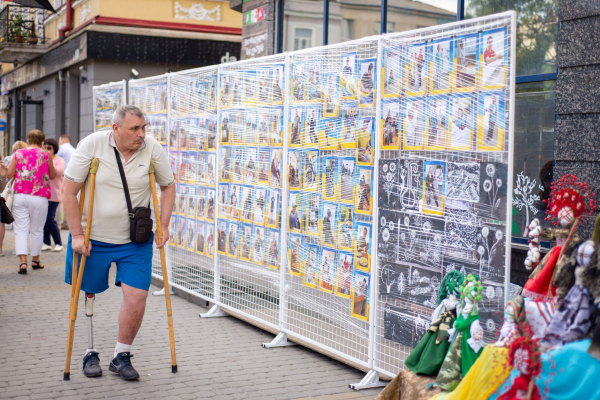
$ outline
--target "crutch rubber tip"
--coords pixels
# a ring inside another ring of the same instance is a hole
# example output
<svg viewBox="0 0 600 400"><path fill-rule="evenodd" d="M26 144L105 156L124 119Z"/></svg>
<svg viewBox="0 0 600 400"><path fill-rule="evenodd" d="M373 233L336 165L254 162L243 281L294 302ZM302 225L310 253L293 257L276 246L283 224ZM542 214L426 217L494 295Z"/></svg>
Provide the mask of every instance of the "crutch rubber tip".
<svg viewBox="0 0 600 400"><path fill-rule="evenodd" d="M172 365L172 373L176 373L178 372L177 369L177 365Z"/></svg>
<svg viewBox="0 0 600 400"><path fill-rule="evenodd" d="M63 380L70 380L70 373L68 372L64 372L64 375Z"/></svg>

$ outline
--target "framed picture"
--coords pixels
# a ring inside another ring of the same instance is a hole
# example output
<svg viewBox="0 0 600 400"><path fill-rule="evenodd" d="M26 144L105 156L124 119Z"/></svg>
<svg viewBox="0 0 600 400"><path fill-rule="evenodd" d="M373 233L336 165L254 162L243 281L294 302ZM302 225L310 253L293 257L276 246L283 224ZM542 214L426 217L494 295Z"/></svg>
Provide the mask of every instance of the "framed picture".
<svg viewBox="0 0 600 400"><path fill-rule="evenodd" d="M265 106L269 105L270 99L270 95L269 90L271 86L271 69L272 68L268 67L257 69L257 77L258 83L257 87L258 91L258 100L257 105L261 106Z"/></svg>
<svg viewBox="0 0 600 400"><path fill-rule="evenodd" d="M359 60L359 73L360 75L358 97L358 107L372 107L375 105L376 75L377 69L376 62L377 64L376 58L370 58L370 59Z"/></svg>
<svg viewBox="0 0 600 400"><path fill-rule="evenodd" d="M244 81L241 73L232 73L231 76L231 107L243 107L244 85Z"/></svg>
<svg viewBox="0 0 600 400"><path fill-rule="evenodd" d="M195 252L203 255L205 252L205 224L204 222L196 221L196 233L194 243L195 241Z"/></svg>
<svg viewBox="0 0 600 400"><path fill-rule="evenodd" d="M269 189L267 200L267 213L266 226L273 228L278 228L280 208L280 204L281 196L280 191L276 189Z"/></svg>
<svg viewBox="0 0 600 400"><path fill-rule="evenodd" d="M215 241L214 228L213 224L205 224L206 230L204 253L205 256L212 258L214 257L214 243Z"/></svg>
<svg viewBox="0 0 600 400"><path fill-rule="evenodd" d="M436 215L443 215L444 211L446 184L446 162L440 161L424 161L423 184L422 212L425 214Z"/></svg>
<svg viewBox="0 0 600 400"><path fill-rule="evenodd" d="M401 69L401 59L402 49L399 47L392 47L383 49L383 61L382 76L383 80L382 87L382 98L390 98L397 99L401 94L402 83L401 78L402 74Z"/></svg>
<svg viewBox="0 0 600 400"><path fill-rule="evenodd" d="M206 157L205 153L199 153L195 151L188 151L188 159L186 165L187 172L186 170L187 183L193 184L195 183L204 184L204 178L205 174L204 170L206 166Z"/></svg>
<svg viewBox="0 0 600 400"><path fill-rule="evenodd" d="M480 200L480 162L447 162L446 195L447 200L455 200L462 203L466 202L473 203L478 203Z"/></svg>
<svg viewBox="0 0 600 400"><path fill-rule="evenodd" d="M336 252L334 248L321 247L321 253L319 271L319 280L318 285L319 289L328 293L333 293L335 288L335 272Z"/></svg>
<svg viewBox="0 0 600 400"><path fill-rule="evenodd" d="M238 239L239 222L235 222L229 221L228 225L227 242L227 256L237 259L238 255L239 237Z"/></svg>
<svg viewBox="0 0 600 400"><path fill-rule="evenodd" d="M477 151L504 151L505 117L505 103L503 91L491 91L489 92L482 92L479 94L478 117Z"/></svg>
<svg viewBox="0 0 600 400"><path fill-rule="evenodd" d="M291 232L295 232L302 233L302 221L301 212L302 198L300 192L295 192L291 191L289 192L288 213L288 230Z"/></svg>
<svg viewBox="0 0 600 400"><path fill-rule="evenodd" d="M453 77L453 89L455 93L467 92L476 90L478 83L479 42L479 33L470 33L472 34L460 35L454 39L454 49L453 54L454 58Z"/></svg>
<svg viewBox="0 0 600 400"><path fill-rule="evenodd" d="M355 236L356 240L355 255L355 268L361 270L369 272L371 267L372 242L371 239L372 227L370 223L361 221L357 221L355 224Z"/></svg>
<svg viewBox="0 0 600 400"><path fill-rule="evenodd" d="M372 214L373 204L373 167L359 166L357 168L357 179L355 189L355 209L357 214L370 215Z"/></svg>
<svg viewBox="0 0 600 400"><path fill-rule="evenodd" d="M187 151L180 151L178 154L178 172L179 182L182 183L186 183L187 181L187 155L188 155Z"/></svg>
<svg viewBox="0 0 600 400"><path fill-rule="evenodd" d="M354 187L356 166L356 162L355 157L350 156L340 158L341 169L341 173L340 196L340 202L347 204L354 204Z"/></svg>
<svg viewBox="0 0 600 400"><path fill-rule="evenodd" d="M261 109L258 115L258 146L269 146L272 133L271 131L272 127L271 123L271 118L268 109Z"/></svg>
<svg viewBox="0 0 600 400"><path fill-rule="evenodd" d="M228 145L230 144L231 136L230 113L228 112L221 112L220 138L220 141L221 145Z"/></svg>
<svg viewBox="0 0 600 400"><path fill-rule="evenodd" d="M282 153L282 149L272 149L271 152L270 164L269 173L269 178L270 186L274 188L281 188L281 171Z"/></svg>
<svg viewBox="0 0 600 400"><path fill-rule="evenodd" d="M176 237L178 230L178 217L175 215L173 215L170 221L169 230L169 244L173 246L176 246Z"/></svg>
<svg viewBox="0 0 600 400"><path fill-rule="evenodd" d="M312 288L316 288L318 283L319 259L319 246L314 244L310 244L305 242L303 252L304 258L305 256L303 275L303 283L304 285Z"/></svg>
<svg viewBox="0 0 600 400"><path fill-rule="evenodd" d="M170 151L169 154L169 161L172 172L173 173L175 182L179 182L179 178L177 173L178 171L178 161L179 155L178 157L178 152L174 151Z"/></svg>
<svg viewBox="0 0 600 400"><path fill-rule="evenodd" d="M400 102L397 100L388 100L382 102L381 129L381 150L398 150L400 147Z"/></svg>
<svg viewBox="0 0 600 400"><path fill-rule="evenodd" d="M218 188L219 216L221 217L226 217L228 214L229 192L229 186L230 185L221 183Z"/></svg>
<svg viewBox="0 0 600 400"><path fill-rule="evenodd" d="M217 124L217 116L210 116L206 118L207 141L207 147L208 151L216 151Z"/></svg>
<svg viewBox="0 0 600 400"><path fill-rule="evenodd" d="M221 152L221 160L222 160L221 164L220 181L223 182L229 182L231 178L231 158L232 156L231 151L231 147L224 146L220 148Z"/></svg>
<svg viewBox="0 0 600 400"><path fill-rule="evenodd" d="M341 128L340 130L341 123L339 118L322 118L322 126L324 131L322 135L323 140L321 143L322 147L321 148L325 150L337 150L340 148L341 136Z"/></svg>
<svg viewBox="0 0 600 400"><path fill-rule="evenodd" d="M307 193L305 196L305 203L303 207L304 215L304 224L305 222L304 233L307 235L315 237L320 237L319 227L320 205L321 204L320 195L316 193Z"/></svg>
<svg viewBox="0 0 600 400"><path fill-rule="evenodd" d="M269 229L268 232L269 235L268 240L268 252L267 267L277 270L279 269L280 256L279 245L279 239L280 235L279 230L275 229Z"/></svg>
<svg viewBox="0 0 600 400"><path fill-rule="evenodd" d="M428 75L427 60L427 44L423 42L407 45L406 54L404 61L405 66L406 88L406 96L424 96L427 92L427 79Z"/></svg>
<svg viewBox="0 0 600 400"><path fill-rule="evenodd" d="M270 148L259 148L258 161L258 182L265 186L269 186L269 178L270 156Z"/></svg>
<svg viewBox="0 0 600 400"><path fill-rule="evenodd" d="M358 66L358 56L356 52L350 52L341 55L341 64L340 87L341 100L351 100L357 98L356 78Z"/></svg>
<svg viewBox="0 0 600 400"><path fill-rule="evenodd" d="M351 316L366 321L369 319L369 308L370 286L370 276L368 273L355 269L353 273L352 279L351 302Z"/></svg>
<svg viewBox="0 0 600 400"><path fill-rule="evenodd" d="M253 243L254 245L252 253L252 263L259 265L264 265L265 261L265 247L266 235L264 226L254 225L254 237Z"/></svg>
<svg viewBox="0 0 600 400"><path fill-rule="evenodd" d="M245 118L244 111L238 110L232 110L230 114L230 119L231 117L230 123L231 139L233 144L241 145L245 144L244 143Z"/></svg>
<svg viewBox="0 0 600 400"><path fill-rule="evenodd" d="M336 235L335 233L337 224L336 219L338 214L337 211L337 204L333 203L323 202L322 204L320 225L321 241L323 245L327 246L336 247Z"/></svg>
<svg viewBox="0 0 600 400"><path fill-rule="evenodd" d="M179 126L178 139L179 137L178 143L179 141L179 150L188 150L189 128L188 121L186 120L180 120Z"/></svg>
<svg viewBox="0 0 600 400"><path fill-rule="evenodd" d="M352 268L354 264L354 257L353 253L344 251L338 251L337 261L336 266L336 275L335 294L338 296L349 299L351 296L350 292L351 290Z"/></svg>
<svg viewBox="0 0 600 400"><path fill-rule="evenodd" d="M442 95L438 96L431 96L427 98L426 131L425 149L429 150L445 150L447 146L448 116L448 96Z"/></svg>
<svg viewBox="0 0 600 400"><path fill-rule="evenodd" d="M453 39L449 38L444 38L442 39L432 40L429 45L428 53L429 55L429 80L430 94L446 94L451 92L451 78L453 75L454 59L453 55L454 47Z"/></svg>
<svg viewBox="0 0 600 400"><path fill-rule="evenodd" d="M319 146L319 139L321 135L320 130L320 106L309 106L304 109L305 114L303 128L301 131L301 137L305 146Z"/></svg>
<svg viewBox="0 0 600 400"><path fill-rule="evenodd" d="M311 192L316 192L318 189L318 179L319 173L318 169L319 165L319 153L320 153L318 149L308 149L303 151L302 170L302 174L301 179L303 186L304 191Z"/></svg>
<svg viewBox="0 0 600 400"><path fill-rule="evenodd" d="M322 195L324 201L334 201L338 199L339 195L339 162L337 156L324 156L322 159L321 181L322 185Z"/></svg>
<svg viewBox="0 0 600 400"><path fill-rule="evenodd" d="M288 256L288 271L291 275L298 276L302 276L302 256L303 236L298 234L290 233L288 241L288 249L289 247Z"/></svg>
<svg viewBox="0 0 600 400"><path fill-rule="evenodd" d="M426 133L425 112L425 98L412 98L405 100L404 139L403 150L423 150L423 141Z"/></svg>
<svg viewBox="0 0 600 400"><path fill-rule="evenodd" d="M323 109L323 113L325 117L338 117L339 91L340 86L339 81L339 74L334 72L325 74L325 81L326 89L324 94Z"/></svg>
<svg viewBox="0 0 600 400"><path fill-rule="evenodd" d="M197 190L196 206L196 210L195 215L190 216L190 218L194 218L202 220L206 219L206 213L207 191L205 188L199 187Z"/></svg>
<svg viewBox="0 0 600 400"><path fill-rule="evenodd" d="M227 227L228 221L219 219L217 227L218 230L217 235L217 253L223 255L227 255Z"/></svg>
<svg viewBox="0 0 600 400"><path fill-rule="evenodd" d="M357 165L372 165L373 161L373 150L374 128L374 123L375 121L374 117L362 117L358 120L356 133L357 139Z"/></svg>
<svg viewBox="0 0 600 400"><path fill-rule="evenodd" d="M323 102L323 95L322 91L323 85L322 81L323 73L323 60L313 60L308 63L308 100L312 102Z"/></svg>
<svg viewBox="0 0 600 400"><path fill-rule="evenodd" d="M207 153L206 160L207 160L206 169L206 180L205 178L206 185L215 187L214 186L216 182L216 157L214 153Z"/></svg>
<svg viewBox="0 0 600 400"><path fill-rule="evenodd" d="M283 136L283 107L275 107L270 114L271 118L271 127L272 125L271 132L272 132L271 139L271 146L282 146Z"/></svg>
<svg viewBox="0 0 600 400"><path fill-rule="evenodd" d="M341 147L344 148L350 148L348 149L356 148L356 135L355 137L356 124L358 116L358 110L356 102L345 102L342 108L342 116L341 139Z"/></svg>
<svg viewBox="0 0 600 400"><path fill-rule="evenodd" d="M253 228L251 224L246 223L242 223L242 229L240 241L240 248L241 250L240 255L240 259L244 261L251 262L252 258L253 241L252 237L253 237Z"/></svg>
<svg viewBox="0 0 600 400"><path fill-rule="evenodd" d="M199 148L198 144L199 140L198 123L198 118L190 118L188 121L189 141L188 146L189 144L189 150L197 151ZM156 132L158 131L157 126L154 126L153 118L148 124L154 133L156 138ZM147 129L148 132L148 126ZM157 140L158 142L158 137Z"/></svg>
<svg viewBox="0 0 600 400"><path fill-rule="evenodd" d="M288 186L290 190L301 190L301 159L304 151L298 150L290 150L288 156L288 165L289 169L288 174Z"/></svg>
<svg viewBox="0 0 600 400"><path fill-rule="evenodd" d="M354 240L353 236L354 220L354 210L352 206L340 205L340 209L337 228L338 247L343 250L351 251L354 250Z"/></svg>
<svg viewBox="0 0 600 400"><path fill-rule="evenodd" d="M257 115L253 112L245 112L244 115L244 125L245 123L244 132L244 145L255 145L257 142L257 131L258 127L257 122Z"/></svg>
<svg viewBox="0 0 600 400"><path fill-rule="evenodd" d="M307 82L307 76L305 75L305 71L306 63L302 62L292 64L291 79L292 97L291 101L294 103L304 102L306 100Z"/></svg>
<svg viewBox="0 0 600 400"><path fill-rule="evenodd" d="M253 107L256 105L258 92L257 92L256 71L252 70L245 70L242 74L244 81L244 101L245 107Z"/></svg>
<svg viewBox="0 0 600 400"><path fill-rule="evenodd" d="M265 215L266 202L267 194L267 189L263 187L256 187L254 190L255 199L254 204L253 219L255 225L265 225L266 220Z"/></svg>
<svg viewBox="0 0 600 400"><path fill-rule="evenodd" d="M184 217L180 217L178 222L177 239L177 247L184 249L186 248L185 243L186 237L186 233L188 220Z"/></svg>
<svg viewBox="0 0 600 400"><path fill-rule="evenodd" d="M249 185L242 186L241 203L241 218L242 222L253 223L254 196L254 187Z"/></svg>
<svg viewBox="0 0 600 400"><path fill-rule="evenodd" d="M304 110L302 106L295 106L290 108L290 120L289 125L290 133L289 144L288 142L289 147L301 147L303 141L302 134Z"/></svg>
<svg viewBox="0 0 600 400"><path fill-rule="evenodd" d="M273 78L271 82L272 86L271 93L271 100L273 105L278 105L283 104L284 94L285 64L276 64L272 67L273 73Z"/></svg>
<svg viewBox="0 0 600 400"><path fill-rule="evenodd" d="M195 218L196 212L196 187L189 185L191 186L187 186L186 203L187 203L186 208L186 216L189 218Z"/></svg>
<svg viewBox="0 0 600 400"><path fill-rule="evenodd" d="M258 175L257 166L257 159L258 161L257 148L255 147L246 147L245 151L245 155L246 159L245 158L244 173L244 179L245 183L250 184L256 184Z"/></svg>
<svg viewBox="0 0 600 400"><path fill-rule="evenodd" d="M206 189L207 198L206 203L206 219L207 221L214 222L215 218L215 207L216 199L215 190L213 189L207 188L209 189Z"/></svg>
<svg viewBox="0 0 600 400"><path fill-rule="evenodd" d="M506 79L508 63L507 59L508 43L507 28L497 28L484 31L480 34L480 58L479 62L481 89L486 90L503 89L506 85Z"/></svg>
<svg viewBox="0 0 600 400"><path fill-rule="evenodd" d="M220 77L220 105L221 109L229 108L231 100L231 75L224 73ZM172 95L172 99L174 98Z"/></svg>
<svg viewBox="0 0 600 400"><path fill-rule="evenodd" d="M178 150L178 137L179 125L179 121L174 119L170 121L169 148L172 150Z"/></svg>
<svg viewBox="0 0 600 400"><path fill-rule="evenodd" d="M472 150L473 144L473 138L475 131L475 120L476 105L474 95L469 93L459 93L451 96L448 110L449 114L448 120L449 130L448 150L468 151Z"/></svg>
<svg viewBox="0 0 600 400"><path fill-rule="evenodd" d="M178 186L177 203L177 211L179 215L184 216L186 215L186 196L187 192L186 185L184 184L179 184Z"/></svg>
<svg viewBox="0 0 600 400"><path fill-rule="evenodd" d="M239 220L241 212L240 209L240 205L242 193L242 186L237 184L233 184L235 185L230 185L228 207L228 218L235 220Z"/></svg>

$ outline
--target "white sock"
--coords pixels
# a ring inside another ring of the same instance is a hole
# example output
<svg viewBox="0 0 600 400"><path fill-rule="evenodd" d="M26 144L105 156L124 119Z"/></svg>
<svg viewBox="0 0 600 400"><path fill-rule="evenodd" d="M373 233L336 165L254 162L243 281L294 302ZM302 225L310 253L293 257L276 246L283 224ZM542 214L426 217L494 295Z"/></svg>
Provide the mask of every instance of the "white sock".
<svg viewBox="0 0 600 400"><path fill-rule="evenodd" d="M95 349L87 349L85 354L87 355L88 353L93 352L97 352L97 350Z"/></svg>
<svg viewBox="0 0 600 400"><path fill-rule="evenodd" d="M117 354L125 352L131 352L131 349L132 345L122 344L124 343L117 342L114 354L113 355L113 360L117 355Z"/></svg>

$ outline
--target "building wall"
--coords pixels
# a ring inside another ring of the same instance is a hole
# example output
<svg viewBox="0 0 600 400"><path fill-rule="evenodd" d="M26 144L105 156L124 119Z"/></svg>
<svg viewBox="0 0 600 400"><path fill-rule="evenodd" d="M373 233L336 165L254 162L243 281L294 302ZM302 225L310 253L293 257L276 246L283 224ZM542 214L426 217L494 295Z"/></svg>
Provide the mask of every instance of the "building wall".
<svg viewBox="0 0 600 400"><path fill-rule="evenodd" d="M585 0L559 0L559 18L561 22L559 31L557 57L558 70L556 100L556 113L554 155L555 160L554 179L569 173L575 174L579 179L588 182L598 201L600 194L600 141L598 137L600 130L600 47L598 40L600 33L600 2ZM595 218L590 218L582 228L584 237L591 236Z"/></svg>

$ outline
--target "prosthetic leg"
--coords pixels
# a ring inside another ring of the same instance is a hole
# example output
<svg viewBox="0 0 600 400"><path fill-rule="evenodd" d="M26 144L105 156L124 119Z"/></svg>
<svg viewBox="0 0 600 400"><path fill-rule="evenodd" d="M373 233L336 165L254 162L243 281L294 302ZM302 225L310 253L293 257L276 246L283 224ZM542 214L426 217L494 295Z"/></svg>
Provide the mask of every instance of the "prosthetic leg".
<svg viewBox="0 0 600 400"><path fill-rule="evenodd" d="M88 349L85 353L94 352L98 351L94 348L93 341L93 307L95 299L95 294L85 293L86 297L85 304L86 315L88 322Z"/></svg>

